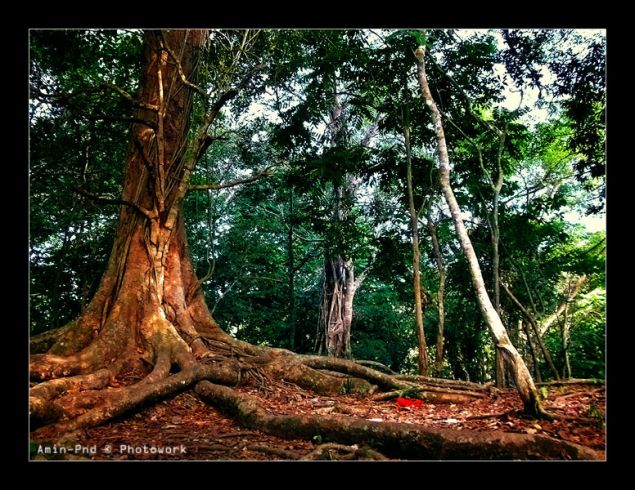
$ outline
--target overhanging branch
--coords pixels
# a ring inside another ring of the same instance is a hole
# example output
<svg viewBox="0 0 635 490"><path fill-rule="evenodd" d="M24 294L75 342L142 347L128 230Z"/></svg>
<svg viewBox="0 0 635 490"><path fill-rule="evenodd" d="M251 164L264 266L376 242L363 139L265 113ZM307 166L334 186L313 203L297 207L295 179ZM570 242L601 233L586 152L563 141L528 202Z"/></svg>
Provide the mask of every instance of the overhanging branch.
<svg viewBox="0 0 635 490"><path fill-rule="evenodd" d="M136 99L126 91L120 87L112 83L105 82L95 86L87 87L78 90L72 93L53 93L47 94L36 88L31 87L31 95L35 94L35 98L50 100L51 99L59 99L60 101L70 103L70 99L78 94L83 93L88 94L106 90L110 90L115 92L136 107L156 112L158 112L158 106L153 104L142 102Z"/></svg>
<svg viewBox="0 0 635 490"><path fill-rule="evenodd" d="M267 167L251 177L229 181L221 183L195 184L190 184L189 190L218 190L251 183L270 176L273 174L273 167Z"/></svg>
<svg viewBox="0 0 635 490"><path fill-rule="evenodd" d="M75 192L85 197L98 204L111 205L122 205L129 206L133 208L148 218L152 220L154 216L151 211L133 202L122 199L117 199L93 194L89 192L84 189L78 187L72 190Z"/></svg>

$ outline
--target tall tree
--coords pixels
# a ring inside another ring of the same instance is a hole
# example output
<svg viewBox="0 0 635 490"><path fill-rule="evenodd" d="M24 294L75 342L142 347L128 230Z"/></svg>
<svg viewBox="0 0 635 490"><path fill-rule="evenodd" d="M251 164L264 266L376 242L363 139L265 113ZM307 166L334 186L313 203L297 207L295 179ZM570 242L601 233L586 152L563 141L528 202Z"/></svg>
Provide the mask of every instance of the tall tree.
<svg viewBox="0 0 635 490"><path fill-rule="evenodd" d="M445 265L438 237L437 226L432 217L430 206L426 211L426 225L432 241L434 258L436 263L439 280L437 295L437 304L438 318L437 337L435 345L435 373L438 377L442 370L444 355L445 304L445 296L446 274Z"/></svg>
<svg viewBox="0 0 635 490"><path fill-rule="evenodd" d="M407 183L408 203L410 218L412 248L413 288L414 296L415 316L418 338L418 359L419 375L428 376L429 363L425 336L423 314L423 292L421 286L420 258L419 241L419 220L418 211L415 207L414 198L412 170L412 154L410 142L410 130L409 123L406 118L403 129L407 163Z"/></svg>
<svg viewBox="0 0 635 490"><path fill-rule="evenodd" d="M327 239L325 243L325 259L323 275L323 284L322 301L320 313L322 324L324 340L328 355L336 357L351 357L350 335L353 316L353 301L357 290L364 276L355 277L354 265L344 245L338 240L334 243ZM347 172L342 177L341 181L333 181L332 209L333 229L341 230L349 216L355 197L357 182L355 176ZM346 123L342 113L343 109L338 93L337 81L335 77L333 98L334 102L330 115L330 125L331 143L334 148L346 145ZM321 335L317 334L317 340L320 344Z"/></svg>
<svg viewBox="0 0 635 490"><path fill-rule="evenodd" d="M423 99L432 113L438 147L440 183L451 213L457 233L470 268L473 284L482 313L490 329L499 349L504 353L513 373L518 390L527 412L538 415L546 413L542 407L539 394L531 376L521 356L513 345L501 320L492 304L486 289L479 263L461 216L461 212L450 183L450 166L448 153L441 115L432 96L427 79L424 60L425 52L425 46L421 45L417 48L415 55L417 60L418 78Z"/></svg>
<svg viewBox="0 0 635 490"><path fill-rule="evenodd" d="M80 316L65 327L47 334L47 343L33 338L33 346L45 346L51 339L54 343L47 354L32 354L30 362L31 378L43 381L30 390L31 419L38 424L63 419L42 429L57 432L93 425L117 415L146 400L170 393L203 379L224 383L235 383L241 379L241 367L232 357L237 353L243 356L260 356L272 374L284 375L285 379L326 392L339 392L346 381L319 373L303 362L294 361L291 353L282 355L238 341L222 331L209 312L190 260L181 213L181 207L195 166L212 142L209 130L224 105L239 93L235 86L247 83L254 74L254 69L241 69L240 61L258 40L257 33L235 33L229 49L217 54L223 66L213 81L217 97L211 104L204 98L196 118L197 126L190 134L194 93L206 97L208 93L197 84L197 69L209 35L206 30L189 31L148 31L144 33L145 56L143 77L137 98L123 93L136 107L121 199L101 200L105 203L121 205L118 227L108 266L96 294ZM105 392L87 411L85 397L105 387L119 374L148 364L153 368L141 382ZM359 380L353 384L363 390L369 387L367 382ZM172 366L178 366L179 372L171 376ZM210 364L204 361L211 356L216 360Z"/></svg>

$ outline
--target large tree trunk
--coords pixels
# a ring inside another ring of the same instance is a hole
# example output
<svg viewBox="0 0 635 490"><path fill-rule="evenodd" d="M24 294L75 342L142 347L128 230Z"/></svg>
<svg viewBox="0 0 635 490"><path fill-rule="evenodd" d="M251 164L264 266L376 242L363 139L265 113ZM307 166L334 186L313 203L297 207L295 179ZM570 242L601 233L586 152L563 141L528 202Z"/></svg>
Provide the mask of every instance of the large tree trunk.
<svg viewBox="0 0 635 490"><path fill-rule="evenodd" d="M429 365L426 340L425 338L423 314L423 293L421 285L420 262L419 236L418 227L418 214L414 202L414 198L412 172L412 161L410 141L410 130L406 125L403 129L406 150L407 162L407 189L411 227L411 234L413 257L412 261L413 269L413 284L415 315L416 326L418 335L418 366L420 375L427 376Z"/></svg>
<svg viewBox="0 0 635 490"><path fill-rule="evenodd" d="M450 164L441 116L430 91L427 80L424 61L425 47L420 45L416 51L419 83L423 98L430 109L433 117L438 146L440 183L451 213L457 233L470 268L473 283L478 301L484 318L497 344L497 348L505 355L505 359L513 373L517 388L524 404L525 410L529 413L537 415L545 413L541 405L539 394L534 384L532 377L521 356L511 342L505 328L490 299L485 286L479 263L461 216L461 211L450 184Z"/></svg>
<svg viewBox="0 0 635 490"><path fill-rule="evenodd" d="M180 214L180 203L185 191L176 178L186 173L184 153L192 103L192 92L184 87L177 73L176 64L161 47L165 43L182 54L180 61L181 67L190 76L199 51L207 36L203 31L173 31L163 35L159 30L145 33L146 49L146 67L140 90L136 117L147 121L154 129L138 124L133 126L131 147L126 166L122 200L129 204L121 207L118 228L108 265L97 292L74 326L50 349L52 354L70 354L87 347L73 356L74 362L65 362L66 368L78 372L120 357L121 351L139 349L148 357L157 349L158 337L177 336L179 330L187 337L196 335L187 311L189 306L185 301L185 291L196 281L189 260ZM166 323L173 322L171 329Z"/></svg>
<svg viewBox="0 0 635 490"><path fill-rule="evenodd" d="M324 273L323 296L321 312L325 343L327 354L334 357L350 357L351 353L350 338L350 332L353 315L353 300L358 285L355 279L353 263L346 261L339 255L335 260L326 260Z"/></svg>

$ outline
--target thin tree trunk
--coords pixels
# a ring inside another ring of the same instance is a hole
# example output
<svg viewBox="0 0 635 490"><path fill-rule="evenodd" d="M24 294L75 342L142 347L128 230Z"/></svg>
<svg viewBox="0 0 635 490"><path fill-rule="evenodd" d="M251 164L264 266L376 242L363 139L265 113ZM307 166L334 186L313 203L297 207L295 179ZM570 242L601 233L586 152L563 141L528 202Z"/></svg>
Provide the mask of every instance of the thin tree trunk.
<svg viewBox="0 0 635 490"><path fill-rule="evenodd" d="M446 278L445 267L438 239L436 226L433 222L428 209L427 220L427 226L432 240L435 259L439 276L439 285L437 293L438 326L435 350L435 372L438 377L443 367L444 349L444 335L445 313L444 303L445 299L445 286Z"/></svg>
<svg viewBox="0 0 635 490"><path fill-rule="evenodd" d="M526 412L536 415L546 414L541 405L540 398L530 373L521 356L511 342L505 328L490 299L485 286L479 263L461 216L461 211L450 184L450 168L448 151L440 113L435 103L429 88L425 70L424 60L425 46L419 46L416 51L419 83L423 98L430 109L433 117L438 146L440 183L445 197L450 209L456 230L469 265L473 283L478 301L484 318L499 348L505 355L506 360L510 365L520 395L523 401Z"/></svg>
<svg viewBox="0 0 635 490"><path fill-rule="evenodd" d="M532 343L530 334L526 324L523 320L519 320L519 322L525 335L534 368L534 372L537 382L542 382L539 366L538 362L537 357L533 343Z"/></svg>
<svg viewBox="0 0 635 490"><path fill-rule="evenodd" d="M567 379L571 378L571 368L569 356L569 342L570 332L569 317L568 313L569 309L569 304L568 299L565 303L564 313L564 317L561 323L561 329L564 363L563 376ZM570 293L567 297L571 297ZM577 287L580 282L578 281Z"/></svg>
<svg viewBox="0 0 635 490"><path fill-rule="evenodd" d="M414 203L414 198L412 176L412 161L410 141L410 130L406 125L403 129L407 159L407 188L411 226L411 233L413 257L413 283L415 314L416 325L418 336L418 366L420 375L427 376L429 364L424 328L421 281L420 272L420 256L418 226L418 215Z"/></svg>
<svg viewBox="0 0 635 490"><path fill-rule="evenodd" d="M288 315L289 319L289 342L290 350L295 351L296 328L296 324L295 285L295 268L293 242L294 238L294 194L292 188L289 195L289 218L287 242L288 264L288 289L289 311Z"/></svg>
<svg viewBox="0 0 635 490"><path fill-rule="evenodd" d="M570 360L569 353L569 346L570 332L569 328L570 326L568 322L565 322L564 329L564 340L565 338L564 349L565 371L564 375L566 379L570 379L572 377Z"/></svg>
<svg viewBox="0 0 635 490"><path fill-rule="evenodd" d="M503 288L509 297L517 306L528 321L531 326L534 333L540 349L547 364L554 375L555 379L560 381L560 376L553 362L552 358L543 341L541 336L540 336L537 324L535 320L532 316L506 285L503 283Z"/></svg>
<svg viewBox="0 0 635 490"><path fill-rule="evenodd" d="M499 316L501 315L500 298L500 255L499 250L500 234L498 220L498 212L500 188L498 184L494 190L494 208L492 214L492 228L491 232L492 242L492 253L493 275L494 306ZM502 188L502 177L499 181Z"/></svg>
<svg viewBox="0 0 635 490"><path fill-rule="evenodd" d="M500 292L500 282L499 265L500 261L499 246L498 205L500 188L497 184L494 188L494 208L492 213L491 228L492 252L492 266L494 301L494 307L499 317L501 317ZM503 389L507 384L505 364L502 352L496 348L495 353L496 377L496 386ZM502 172L499 171L499 182L502 188Z"/></svg>
<svg viewBox="0 0 635 490"><path fill-rule="evenodd" d="M496 375L495 378L497 388L502 388L507 386L506 372L505 363L504 353L499 348L495 348L495 371Z"/></svg>

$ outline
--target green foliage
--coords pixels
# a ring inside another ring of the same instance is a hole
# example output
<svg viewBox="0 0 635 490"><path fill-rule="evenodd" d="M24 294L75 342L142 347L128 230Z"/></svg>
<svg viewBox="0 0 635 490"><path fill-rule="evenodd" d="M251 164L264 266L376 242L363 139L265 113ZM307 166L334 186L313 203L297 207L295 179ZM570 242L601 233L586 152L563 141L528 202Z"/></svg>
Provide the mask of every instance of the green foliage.
<svg viewBox="0 0 635 490"><path fill-rule="evenodd" d="M126 122L97 116L121 114L123 120L131 110L123 99L111 91L94 88L101 83L115 83L132 93L140 77L141 57L141 42L139 34L108 31L35 31L31 33L30 112L30 261L31 332L36 333L65 324L76 316L95 291L104 268L114 235L117 208L98 206L75 191L79 186L95 194L106 194L116 197L121 193L122 171L128 148Z"/></svg>
<svg viewBox="0 0 635 490"><path fill-rule="evenodd" d="M372 266L355 299L351 339L353 358L379 361L397 371L415 372L416 335L412 302L412 256L407 208L404 127L411 131L414 199L422 221L428 208L437 228L447 277L444 375L476 381L492 379L494 351L473 292L472 280L439 191L434 128L417 86L414 50L419 44L427 47L426 66L434 97L443 113L453 169L452 179L488 288L492 278L491 235L492 190L487 174L495 181L500 170L505 178L499 201L501 277L539 320L551 314L564 298L563 278L586 273L589 284L569 307L571 368L574 377L603 377L605 332L604 233L590 234L568 221L568 212L600 208L603 183L604 42L600 39L585 40L565 31L481 31L419 30L266 30L246 33L254 49L231 69L244 80L238 97L223 111L212 131L215 140L193 173L192 184L219 183L248 177L267 167L275 166L274 175L251 184L219 190L188 193L183 210L193 264L199 277L208 276L202 286L213 315L226 330L247 341L310 352L314 350L325 260L338 255L351 260L357 273ZM121 192L122 170L127 154L130 104L103 84L113 83L134 95L142 67L142 33L125 31L33 30L31 34L30 107L30 293L32 334L59 326L75 317L96 289L113 241L118 207L99 206L73 190L78 187L117 198ZM215 97L223 91L230 60L246 34L241 30L216 33L197 81ZM420 229L426 336L432 360L439 321L435 303L440 282L430 236L422 222ZM517 87L529 92L534 87L554 97L555 110L548 120L534 125L528 105L512 111L501 106L507 90ZM516 345L527 355L522 334L514 330L520 314L506 296L502 297L503 318ZM544 339L559 369L563 367L561 332L554 325ZM202 104L196 100L193 128L202 116ZM338 125L332 120L336 104L341 108Z"/></svg>

